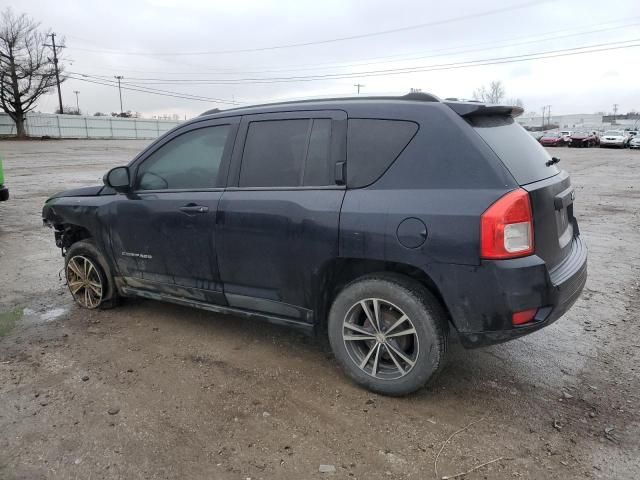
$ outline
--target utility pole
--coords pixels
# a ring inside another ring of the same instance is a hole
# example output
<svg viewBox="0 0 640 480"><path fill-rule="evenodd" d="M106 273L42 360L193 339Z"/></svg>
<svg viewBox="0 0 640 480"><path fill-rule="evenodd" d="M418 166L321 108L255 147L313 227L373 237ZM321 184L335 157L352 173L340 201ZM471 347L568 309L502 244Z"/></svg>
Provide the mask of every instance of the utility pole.
<svg viewBox="0 0 640 480"><path fill-rule="evenodd" d="M545 118L546 106L543 106L542 109L542 130L544 130L545 124Z"/></svg>
<svg viewBox="0 0 640 480"><path fill-rule="evenodd" d="M353 85L357 88L357 93L359 96L360 92L360 89L363 87L365 87L365 85L358 83Z"/></svg>
<svg viewBox="0 0 640 480"><path fill-rule="evenodd" d="M74 90L74 92L76 96L76 102L77 110L78 114L80 114L79 103L78 96L80 92L78 90Z"/></svg>
<svg viewBox="0 0 640 480"><path fill-rule="evenodd" d="M121 117L123 112L122 100L121 85L121 81L124 77L120 75L113 77L116 78L118 80L118 84L120 101L120 109Z"/></svg>
<svg viewBox="0 0 640 480"><path fill-rule="evenodd" d="M56 47L55 40L56 33L49 34L52 40L52 44L45 44L45 46L51 47L53 51L53 60L55 72L57 87L59 103L59 110L62 115L63 112L63 108L61 92L58 63L57 52L57 48L64 48L62 47Z"/></svg>
<svg viewBox="0 0 640 480"><path fill-rule="evenodd" d="M548 125L551 125L551 105L547 105L548 109Z"/></svg>
<svg viewBox="0 0 640 480"><path fill-rule="evenodd" d="M616 124L616 117L618 109L618 105L617 103L613 105L613 124Z"/></svg>

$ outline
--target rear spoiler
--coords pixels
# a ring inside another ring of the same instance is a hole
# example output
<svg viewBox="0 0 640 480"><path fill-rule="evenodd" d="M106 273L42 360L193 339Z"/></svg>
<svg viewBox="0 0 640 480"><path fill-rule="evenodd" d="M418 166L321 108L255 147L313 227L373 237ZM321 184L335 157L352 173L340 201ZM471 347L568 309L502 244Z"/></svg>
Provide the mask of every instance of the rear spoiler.
<svg viewBox="0 0 640 480"><path fill-rule="evenodd" d="M451 108L458 114L463 117L481 116L500 115L508 115L514 118L522 114L524 111L523 107L503 105L486 104L478 102L445 101L444 103Z"/></svg>

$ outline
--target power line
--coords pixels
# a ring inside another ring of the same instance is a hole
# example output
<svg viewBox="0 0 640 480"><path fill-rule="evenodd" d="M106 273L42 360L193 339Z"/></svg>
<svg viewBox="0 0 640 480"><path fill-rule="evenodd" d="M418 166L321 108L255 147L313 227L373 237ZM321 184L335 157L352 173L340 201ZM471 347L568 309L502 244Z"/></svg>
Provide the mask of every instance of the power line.
<svg viewBox="0 0 640 480"><path fill-rule="evenodd" d="M235 105L240 104L240 102L233 100L227 100L213 97L209 97L198 95L196 95L155 88L128 82L121 82L121 85L124 85L134 87L152 92L165 93L172 95L178 95L187 99L203 99L207 101L212 101L220 103L234 104ZM104 77L87 74L76 72L70 72L70 74L94 80L105 82L112 86L117 86L116 81ZM75 79L82 80L82 79L75 77L69 77ZM126 90L129 88L121 87L119 87Z"/></svg>
<svg viewBox="0 0 640 480"><path fill-rule="evenodd" d="M579 28L601 27L607 25L616 25L611 27L576 32L547 38L540 38L559 33L564 33L575 30L577 28L548 31L534 36L528 35L512 37L509 39L460 45L451 47L429 50L429 54L425 56L425 52L416 52L409 54L398 54L365 58L351 63L341 62L317 62L313 64L306 64L286 65L281 68L265 70L237 70L232 68L212 69L205 68L202 72L173 72L164 70L158 71L125 69L126 72L136 73L176 75L199 75L211 73L225 75L272 73L292 71L298 71L324 69L328 67L343 68L351 68L362 66L438 57L447 55L447 51L451 55L455 55L477 51L490 50L503 46L509 47L534 43L538 43L613 30L618 30L637 26L640 17L628 17L607 22L585 25ZM204 66L160 58L159 60L200 68ZM480 45L497 45L496 47L482 48L464 49L471 46L476 47ZM634 22L620 25L620 23L634 19ZM525 39L528 41L514 43L514 41ZM435 52L446 52L440 54L434 55ZM107 71L109 70L97 68L99 70ZM139 77L128 76L134 79Z"/></svg>
<svg viewBox="0 0 640 480"><path fill-rule="evenodd" d="M229 84L259 84L301 82L324 80L384 76L466 68L470 67L491 65L560 57L578 55L638 47L640 43L636 43L629 45L620 45L621 43L640 42L640 38L629 40L596 44L565 49L552 50L502 57L497 57L450 63L377 70L351 73L332 73L304 76L272 77L263 77L228 79L177 79L155 78L135 78L138 84L143 83L147 85L174 84L190 85Z"/></svg>
<svg viewBox="0 0 640 480"><path fill-rule="evenodd" d="M138 88L134 88L126 86L121 86L120 89L126 90L176 98L189 100L202 101L210 103L217 103L238 104L238 102L234 102L211 98L179 94L179 92L174 92L174 94L168 93L162 93L159 91L154 91L157 89ZM99 81L86 78L77 77L72 74L70 74L68 78L79 81L84 82L117 88L119 87L115 83L107 83L107 81Z"/></svg>
<svg viewBox="0 0 640 480"><path fill-rule="evenodd" d="M85 49L76 47L73 49L84 51L108 53L123 55L164 56L187 56L210 55L244 53L293 48L303 47L315 45L327 44L391 34L447 24L467 20L489 16L502 13L526 8L543 3L549 3L550 0L532 0L521 4L499 8L473 14L469 14L451 18L412 25L387 30L314 41L241 49L209 51L183 52L136 52L102 49Z"/></svg>

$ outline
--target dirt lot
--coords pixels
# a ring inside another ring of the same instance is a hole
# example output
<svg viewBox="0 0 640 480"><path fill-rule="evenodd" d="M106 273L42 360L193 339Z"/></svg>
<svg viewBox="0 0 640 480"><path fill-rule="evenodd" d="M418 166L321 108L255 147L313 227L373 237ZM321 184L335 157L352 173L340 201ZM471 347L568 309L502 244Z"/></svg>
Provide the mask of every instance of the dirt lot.
<svg viewBox="0 0 640 480"><path fill-rule="evenodd" d="M547 329L511 343L467 352L453 338L447 367L435 385L405 399L379 397L355 387L340 372L331 357L316 342L280 327L149 301L131 300L115 310L89 313L74 306L59 273L63 263L50 230L41 226L40 209L49 193L98 182L107 168L128 162L146 143L133 141L1 141L0 145L12 198L0 208L0 479L192 478L196 479L435 478L434 461L446 439L461 428L476 422L450 439L438 458L438 477L464 472L480 464L501 458L464 477L470 479L565 479L582 478L637 479L640 472L640 151L560 148L561 166L570 171L577 190L576 209L582 232L590 248L589 280L581 299L565 317ZM336 466L336 473L319 473L320 464Z"/></svg>

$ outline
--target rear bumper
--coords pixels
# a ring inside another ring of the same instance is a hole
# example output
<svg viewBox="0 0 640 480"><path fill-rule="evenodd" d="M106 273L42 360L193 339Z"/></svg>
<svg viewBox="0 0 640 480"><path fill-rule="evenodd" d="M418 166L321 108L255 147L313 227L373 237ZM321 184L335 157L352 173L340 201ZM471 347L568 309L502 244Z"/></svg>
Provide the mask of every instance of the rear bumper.
<svg viewBox="0 0 640 480"><path fill-rule="evenodd" d="M0 201L5 201L9 199L9 192L8 188L4 186L0 186Z"/></svg>
<svg viewBox="0 0 640 480"><path fill-rule="evenodd" d="M573 238L571 254L561 263L550 271L543 260L535 255L514 260L484 261L480 267L464 272L459 270L440 286L441 292L448 307L462 343L467 349L504 342L533 332L553 323L571 308L584 288L587 276L587 249L581 238L577 236ZM533 321L523 326L512 326L511 319L513 313L534 308L539 309Z"/></svg>

